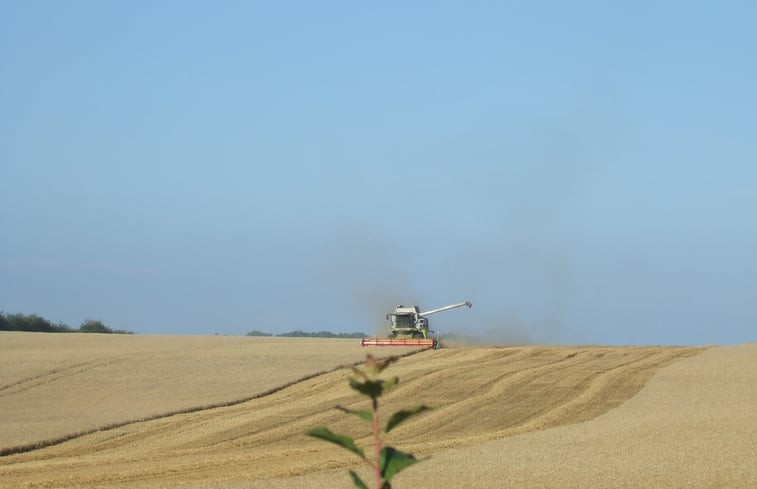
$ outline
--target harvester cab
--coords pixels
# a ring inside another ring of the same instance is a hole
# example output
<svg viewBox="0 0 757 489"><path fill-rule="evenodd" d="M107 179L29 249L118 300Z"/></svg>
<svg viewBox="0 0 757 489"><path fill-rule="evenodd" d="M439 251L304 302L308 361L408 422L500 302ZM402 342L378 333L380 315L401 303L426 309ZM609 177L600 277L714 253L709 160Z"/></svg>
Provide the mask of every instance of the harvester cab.
<svg viewBox="0 0 757 489"><path fill-rule="evenodd" d="M400 305L396 306L395 311L386 315L389 325L388 338L363 338L361 342L362 346L414 346L439 348L439 334L429 330L429 322L427 316L440 312L463 306L472 307L471 303L467 301L422 312L418 306L410 306Z"/></svg>

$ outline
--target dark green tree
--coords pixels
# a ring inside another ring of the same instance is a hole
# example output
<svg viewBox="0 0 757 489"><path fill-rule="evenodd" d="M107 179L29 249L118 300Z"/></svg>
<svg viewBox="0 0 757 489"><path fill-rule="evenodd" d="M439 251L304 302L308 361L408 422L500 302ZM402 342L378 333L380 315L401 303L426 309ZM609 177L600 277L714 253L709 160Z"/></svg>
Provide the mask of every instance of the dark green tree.
<svg viewBox="0 0 757 489"><path fill-rule="evenodd" d="M0 323L0 329L4 330L30 332L68 332L72 330L62 323L55 324L44 318L35 314L27 315L19 313L13 314L3 314Z"/></svg>
<svg viewBox="0 0 757 489"><path fill-rule="evenodd" d="M270 333L268 333L257 330L254 330L247 333L246 336L266 337L274 336Z"/></svg>
<svg viewBox="0 0 757 489"><path fill-rule="evenodd" d="M83 333L113 333L113 330L112 330L99 320L86 319L80 326L79 331Z"/></svg>

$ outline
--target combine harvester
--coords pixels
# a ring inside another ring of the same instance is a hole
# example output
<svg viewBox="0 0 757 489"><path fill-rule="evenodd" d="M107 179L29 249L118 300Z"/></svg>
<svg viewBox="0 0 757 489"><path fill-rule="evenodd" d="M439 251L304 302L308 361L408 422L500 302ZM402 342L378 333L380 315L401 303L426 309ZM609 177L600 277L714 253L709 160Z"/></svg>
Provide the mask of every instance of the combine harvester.
<svg viewBox="0 0 757 489"><path fill-rule="evenodd" d="M429 331L429 324L426 316L463 306L472 307L471 303L467 301L419 313L419 306L410 306L398 305L393 313L387 314L386 318L390 324L390 330L387 338L362 338L361 346L409 346L435 348L440 348L438 332Z"/></svg>

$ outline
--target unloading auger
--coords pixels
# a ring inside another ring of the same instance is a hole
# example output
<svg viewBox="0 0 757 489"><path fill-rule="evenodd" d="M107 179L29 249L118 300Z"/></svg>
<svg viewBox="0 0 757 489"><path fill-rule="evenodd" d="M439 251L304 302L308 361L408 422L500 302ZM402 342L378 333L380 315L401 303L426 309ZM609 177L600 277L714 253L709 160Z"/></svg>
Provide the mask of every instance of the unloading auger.
<svg viewBox="0 0 757 489"><path fill-rule="evenodd" d="M472 307L470 302L466 301L423 312L416 305L410 306L398 305L393 313L387 314L386 318L390 325L388 338L362 338L361 346L410 346L436 348L440 346L438 333L429 330L429 323L427 317L429 315L463 306Z"/></svg>

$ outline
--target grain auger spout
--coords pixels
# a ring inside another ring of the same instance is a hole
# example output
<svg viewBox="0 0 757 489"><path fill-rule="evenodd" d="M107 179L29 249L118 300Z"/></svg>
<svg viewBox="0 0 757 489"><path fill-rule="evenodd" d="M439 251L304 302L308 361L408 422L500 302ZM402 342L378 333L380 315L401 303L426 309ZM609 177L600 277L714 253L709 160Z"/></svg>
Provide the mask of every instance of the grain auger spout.
<svg viewBox="0 0 757 489"><path fill-rule="evenodd" d="M456 308L463 306L472 307L471 303L467 301L442 307L428 311L419 313L422 316L426 316L440 312Z"/></svg>
<svg viewBox="0 0 757 489"><path fill-rule="evenodd" d="M426 316L440 312L464 306L472 307L470 302L466 301L423 312L416 305L410 306L398 305L393 313L387 314L386 317L389 322L389 333L387 338L364 338L360 341L362 346L410 346L439 348L439 334L429 330L429 323Z"/></svg>

